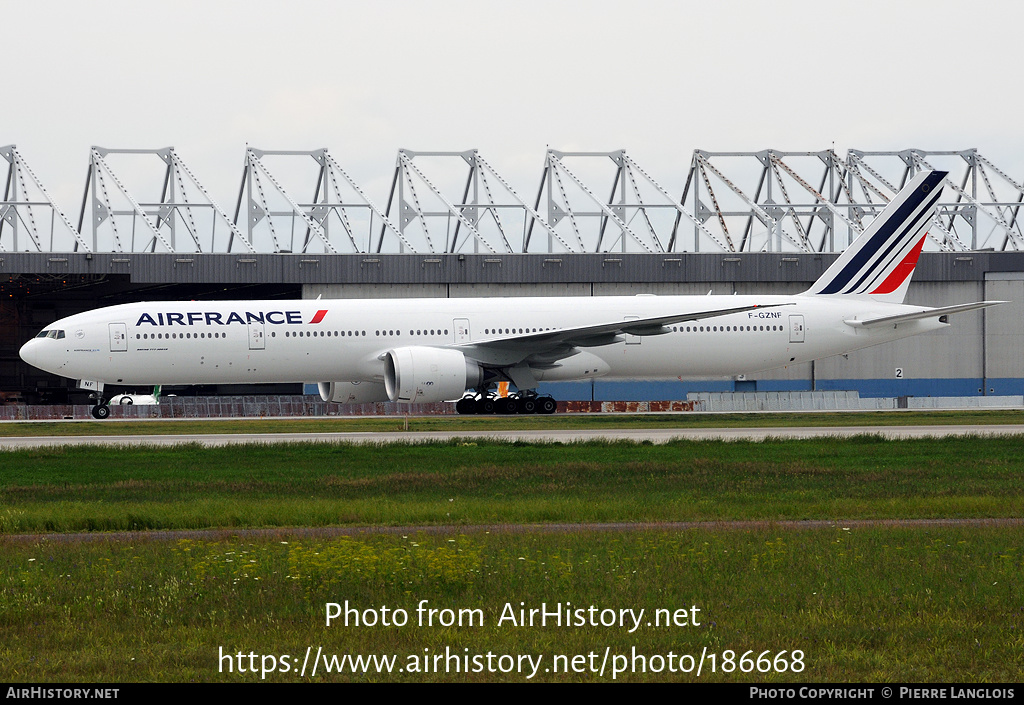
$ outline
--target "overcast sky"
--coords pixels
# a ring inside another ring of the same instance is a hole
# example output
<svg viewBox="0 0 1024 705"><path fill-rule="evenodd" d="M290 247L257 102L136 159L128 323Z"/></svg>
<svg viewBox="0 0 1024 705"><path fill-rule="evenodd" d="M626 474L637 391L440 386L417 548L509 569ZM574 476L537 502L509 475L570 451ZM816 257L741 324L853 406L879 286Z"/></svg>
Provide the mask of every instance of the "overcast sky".
<svg viewBox="0 0 1024 705"><path fill-rule="evenodd" d="M1024 2L866 1L853 2L651 1L398 1L362 2L177 0L172 3L112 0L2 1L5 91L0 119L0 144L16 143L64 211L77 216L91 146L147 148L173 145L224 207L236 198L246 143L266 149L309 149L326 146L378 202L384 200L397 148L436 150L475 148L524 195L536 189L546 148L596 150L624 148L673 193L680 192L692 150L821 149L977 148L1018 180L1024 179L1024 140L1021 136L1021 38L1024 31Z"/></svg>

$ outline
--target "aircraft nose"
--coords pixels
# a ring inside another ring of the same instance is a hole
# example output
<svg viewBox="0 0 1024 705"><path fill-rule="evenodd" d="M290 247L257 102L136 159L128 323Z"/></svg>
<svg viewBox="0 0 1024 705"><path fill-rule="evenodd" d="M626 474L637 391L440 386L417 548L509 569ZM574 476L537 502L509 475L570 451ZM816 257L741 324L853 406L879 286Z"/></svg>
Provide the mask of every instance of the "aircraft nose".
<svg viewBox="0 0 1024 705"><path fill-rule="evenodd" d="M49 341L46 339L33 338L24 344L21 348L19 353L22 360L31 365L40 369L47 369L44 367L45 361L45 349L46 345Z"/></svg>

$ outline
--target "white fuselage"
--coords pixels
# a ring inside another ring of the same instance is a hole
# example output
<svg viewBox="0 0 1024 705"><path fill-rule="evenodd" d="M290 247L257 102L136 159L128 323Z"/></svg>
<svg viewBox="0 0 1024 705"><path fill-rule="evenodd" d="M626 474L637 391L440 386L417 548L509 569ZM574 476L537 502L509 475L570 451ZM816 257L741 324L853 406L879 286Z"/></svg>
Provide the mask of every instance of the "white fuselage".
<svg viewBox="0 0 1024 705"><path fill-rule="evenodd" d="M922 308L842 297L797 296L648 296L608 297L157 302L119 305L71 316L46 327L61 334L35 338L22 347L22 358L36 367L64 377L113 385L267 383L382 380L384 373L383 353L404 346L451 347L535 332L752 305L772 307L667 326L671 332L662 335L620 336L616 342L583 349L603 364L575 365L571 357L537 374L538 380L579 379L595 376L631 379L656 379L739 375L829 356L944 327L937 319L912 320L893 326L857 328L844 321L901 313Z"/></svg>

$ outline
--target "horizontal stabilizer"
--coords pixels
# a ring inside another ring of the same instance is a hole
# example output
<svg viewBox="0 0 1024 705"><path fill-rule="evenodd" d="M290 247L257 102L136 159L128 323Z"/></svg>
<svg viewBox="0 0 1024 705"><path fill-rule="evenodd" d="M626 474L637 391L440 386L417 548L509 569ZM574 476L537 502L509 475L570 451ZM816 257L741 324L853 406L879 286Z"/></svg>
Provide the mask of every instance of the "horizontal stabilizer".
<svg viewBox="0 0 1024 705"><path fill-rule="evenodd" d="M937 308L924 309L920 311L861 320L845 320L846 324L855 327L893 326L910 321L937 317L974 310L996 305L1009 303L1005 301L984 301Z"/></svg>

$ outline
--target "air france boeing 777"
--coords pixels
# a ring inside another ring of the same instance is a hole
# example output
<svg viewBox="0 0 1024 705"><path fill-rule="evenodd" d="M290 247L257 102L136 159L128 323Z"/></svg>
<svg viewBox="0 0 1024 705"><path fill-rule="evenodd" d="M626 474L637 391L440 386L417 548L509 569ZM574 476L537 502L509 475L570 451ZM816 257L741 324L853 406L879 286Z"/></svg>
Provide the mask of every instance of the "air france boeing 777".
<svg viewBox="0 0 1024 705"><path fill-rule="evenodd" d="M434 402L457 399L459 413L552 413L556 400L536 393L539 382L598 378L651 379L745 374L843 353L945 327L948 315L1003 302L987 301L935 308L902 304L940 195L945 172L919 173L807 291L793 296L671 296L346 300L133 303L113 306L67 317L48 326L20 349L23 360L43 370L77 380L77 386L95 392L94 417L104 418L110 413L103 397L104 385L318 382L322 399L334 402ZM519 392L499 399L492 392L500 381L510 381Z"/></svg>

